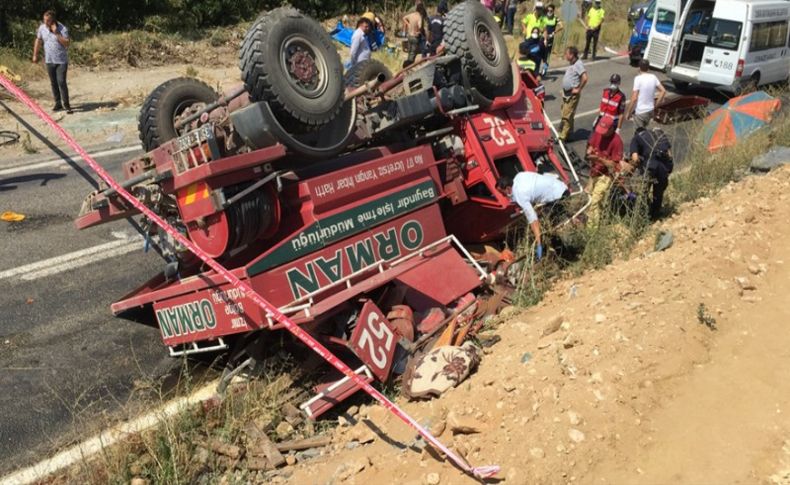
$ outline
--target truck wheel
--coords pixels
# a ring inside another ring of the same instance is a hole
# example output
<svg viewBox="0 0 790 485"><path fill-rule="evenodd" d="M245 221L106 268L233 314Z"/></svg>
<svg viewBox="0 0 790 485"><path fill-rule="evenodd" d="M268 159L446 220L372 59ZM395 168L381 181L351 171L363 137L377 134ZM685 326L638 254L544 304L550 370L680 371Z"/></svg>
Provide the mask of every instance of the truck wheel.
<svg viewBox="0 0 790 485"><path fill-rule="evenodd" d="M144 150L148 152L158 147L163 143L178 136L175 126L178 117L187 110L195 105L204 105L212 103L218 99L217 93L208 85L194 78L181 77L167 81L159 86L148 96L143 105L138 120L139 136Z"/></svg>
<svg viewBox="0 0 790 485"><path fill-rule="evenodd" d="M684 93L688 91L690 86L690 82L680 81L672 81L676 89L679 93Z"/></svg>
<svg viewBox="0 0 790 485"><path fill-rule="evenodd" d="M329 36L318 22L289 7L280 7L259 17L247 32L240 51L240 67L245 87L254 101L266 101L283 125L290 130L304 132L332 121L337 115L344 100L342 66L339 56Z"/></svg>
<svg viewBox="0 0 790 485"><path fill-rule="evenodd" d="M469 0L454 7L447 16L445 23L445 32L444 41L449 53L460 57L467 84L476 87L482 94L490 95L499 87L506 85L511 79L511 66L506 43L499 27L491 14L480 2Z"/></svg>
<svg viewBox="0 0 790 485"><path fill-rule="evenodd" d="M392 73L384 64L377 60L370 59L359 62L348 70L345 75L344 79L346 87L352 88L356 88L361 86L367 82L376 78L382 73L387 81L392 78Z"/></svg>

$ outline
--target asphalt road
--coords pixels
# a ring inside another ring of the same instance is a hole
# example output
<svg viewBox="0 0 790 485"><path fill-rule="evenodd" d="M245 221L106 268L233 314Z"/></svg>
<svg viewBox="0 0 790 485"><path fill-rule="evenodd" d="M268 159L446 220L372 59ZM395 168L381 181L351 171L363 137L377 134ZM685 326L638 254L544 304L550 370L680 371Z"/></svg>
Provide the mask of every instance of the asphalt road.
<svg viewBox="0 0 790 485"><path fill-rule="evenodd" d="M0 331L0 475L45 457L57 446L103 419L101 415L121 409L133 398L134 380L168 373L178 362L168 357L157 330L114 318L110 313L109 305L162 269L156 254L144 254L142 242L124 220L80 232L72 225L84 197L92 188L82 177L88 172L83 163L39 163L26 166L8 160L0 162L0 211L12 210L28 216L21 224L0 223ZM629 92L636 72L623 58L588 63L590 80L577 110L575 140L569 145L582 155L603 89L607 86L610 73L621 73L624 91ZM551 120L560 120L562 70L557 70L546 80L547 96L546 108ZM134 155L125 153L99 157L99 162L115 176L120 176L120 164ZM667 128L678 153L687 145L682 125ZM621 134L627 146L633 133L633 125L627 122ZM712 107L723 101L718 97ZM32 115L18 114L23 119Z"/></svg>
<svg viewBox="0 0 790 485"><path fill-rule="evenodd" d="M633 86L633 79L638 73L638 68L630 66L627 57L615 57L613 58L599 58L599 60L586 63L589 79L580 99L574 124L574 133L569 144L580 155L584 155L592 124L597 114L602 92L609 84L610 74L617 73L622 77L621 89L629 100ZM561 85L564 68L552 68L544 82L546 90L546 111L550 119L558 123L561 117L562 92ZM672 142L674 154L677 162L684 163L685 150L689 145L687 123L660 126L667 134ZM717 92L709 90L691 91L689 94L697 94L711 99L710 109L714 109L726 102L726 98ZM634 124L626 120L620 134L627 150L634 133ZM668 96L675 95L672 83L660 72L654 72L668 90Z"/></svg>
<svg viewBox="0 0 790 485"><path fill-rule="evenodd" d="M157 255L143 253L142 241L124 220L84 231L77 231L73 223L84 197L92 188L72 167L65 163L49 167L22 171L18 166L0 165L0 211L12 210L27 216L21 223L0 223L0 344L0 474L42 458L74 433L89 428L103 412L120 409L129 400L134 380L166 374L177 362L167 358L157 330L113 318L108 305L162 269ZM120 165L129 155L117 155L98 159L115 176L120 176Z"/></svg>

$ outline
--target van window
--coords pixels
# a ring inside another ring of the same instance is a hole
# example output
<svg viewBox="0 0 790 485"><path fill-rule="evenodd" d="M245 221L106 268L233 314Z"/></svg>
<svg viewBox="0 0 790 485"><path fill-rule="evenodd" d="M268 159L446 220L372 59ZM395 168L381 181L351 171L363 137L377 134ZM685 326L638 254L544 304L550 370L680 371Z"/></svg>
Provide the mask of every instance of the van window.
<svg viewBox="0 0 790 485"><path fill-rule="evenodd" d="M708 44L710 46L728 50L737 50L740 42L742 23L734 21L713 18L709 29L710 33Z"/></svg>
<svg viewBox="0 0 790 485"><path fill-rule="evenodd" d="M657 12L657 20L658 24L667 24L674 25L676 12L669 10L659 8Z"/></svg>
<svg viewBox="0 0 790 485"><path fill-rule="evenodd" d="M750 52L758 51L776 48L785 48L788 31L788 21L778 21L776 22L767 22L754 24L750 41Z"/></svg>

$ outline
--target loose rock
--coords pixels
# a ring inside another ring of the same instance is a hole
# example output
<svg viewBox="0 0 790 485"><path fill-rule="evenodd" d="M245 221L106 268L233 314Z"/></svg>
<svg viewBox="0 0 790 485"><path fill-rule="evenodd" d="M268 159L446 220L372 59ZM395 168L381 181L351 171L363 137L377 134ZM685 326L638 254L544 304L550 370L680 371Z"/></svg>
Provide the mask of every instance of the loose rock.
<svg viewBox="0 0 790 485"><path fill-rule="evenodd" d="M577 429L573 428L571 428L568 433L569 438L575 443L580 443L584 441L585 440L585 436L583 432Z"/></svg>

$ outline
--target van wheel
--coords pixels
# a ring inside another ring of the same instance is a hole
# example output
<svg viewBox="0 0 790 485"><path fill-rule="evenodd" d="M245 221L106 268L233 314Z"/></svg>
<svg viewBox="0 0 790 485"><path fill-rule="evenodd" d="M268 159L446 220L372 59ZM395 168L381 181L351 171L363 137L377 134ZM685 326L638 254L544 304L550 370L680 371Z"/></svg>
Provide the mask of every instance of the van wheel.
<svg viewBox="0 0 790 485"><path fill-rule="evenodd" d="M742 82L738 90L737 95L739 96L753 92L757 90L759 84L760 76L759 72L755 72L748 80Z"/></svg>
<svg viewBox="0 0 790 485"><path fill-rule="evenodd" d="M689 82L677 81L673 81L673 84L678 92L683 93L688 91L690 84Z"/></svg>

